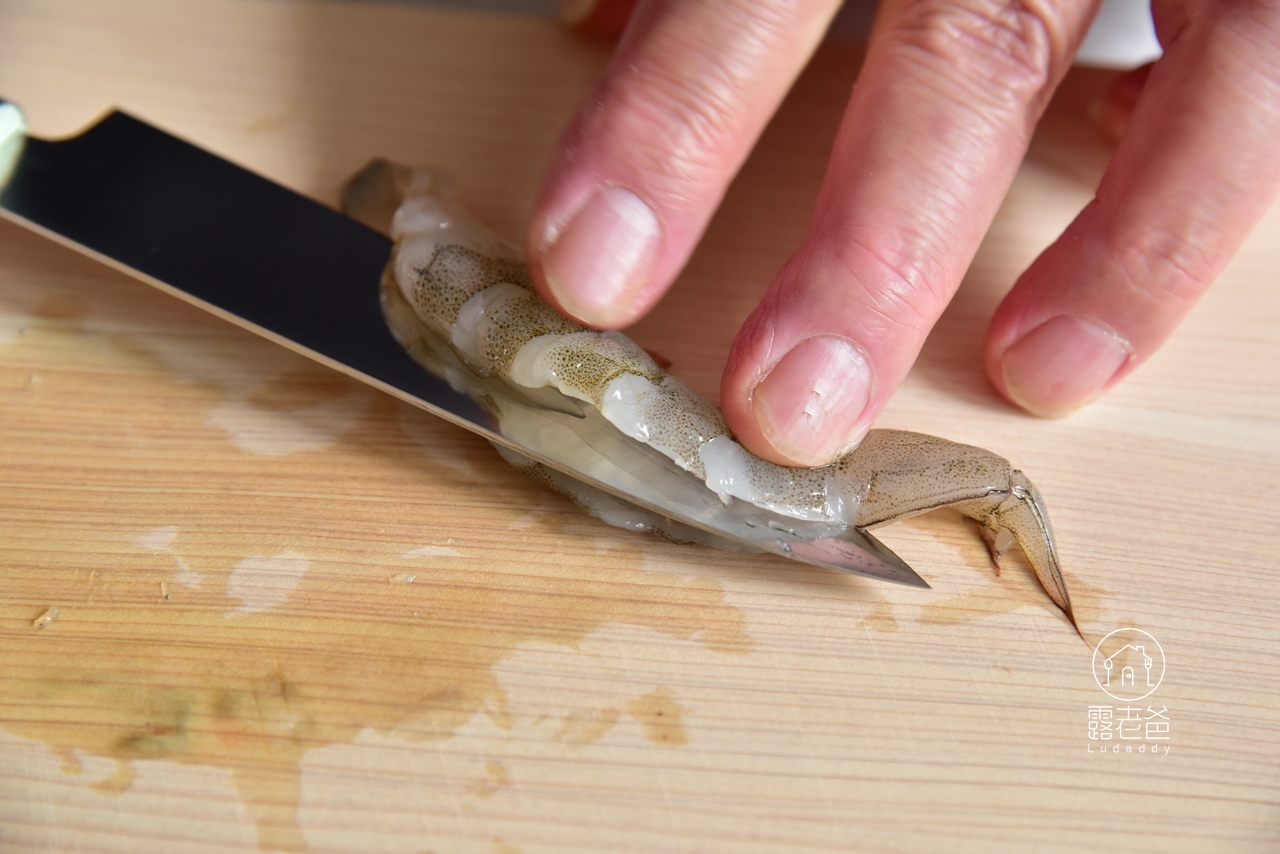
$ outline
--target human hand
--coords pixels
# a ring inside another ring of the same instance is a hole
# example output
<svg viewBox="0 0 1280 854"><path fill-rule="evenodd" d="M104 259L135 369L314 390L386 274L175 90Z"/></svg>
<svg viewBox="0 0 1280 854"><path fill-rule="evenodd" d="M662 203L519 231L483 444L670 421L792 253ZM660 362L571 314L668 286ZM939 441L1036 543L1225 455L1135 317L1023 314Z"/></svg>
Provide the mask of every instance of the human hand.
<svg viewBox="0 0 1280 854"><path fill-rule="evenodd" d="M1098 0L883 0L863 66L839 129L809 232L737 335L722 382L721 402L730 426L745 446L763 458L792 466L824 464L856 445L907 373L931 328L955 292L1015 174L1040 115L1067 69L1095 11ZM1113 118L1128 124L1092 202L1019 279L994 315L986 337L985 366L998 391L1034 414L1063 415L1095 399L1155 352L1220 272L1280 191L1280 0L1155 0L1153 10L1164 55L1155 65L1123 78L1112 99ZM751 147L823 35L840 0L640 0L615 57L562 139L530 225L529 256L541 295L580 321L602 328L624 327L650 310L682 268Z"/></svg>

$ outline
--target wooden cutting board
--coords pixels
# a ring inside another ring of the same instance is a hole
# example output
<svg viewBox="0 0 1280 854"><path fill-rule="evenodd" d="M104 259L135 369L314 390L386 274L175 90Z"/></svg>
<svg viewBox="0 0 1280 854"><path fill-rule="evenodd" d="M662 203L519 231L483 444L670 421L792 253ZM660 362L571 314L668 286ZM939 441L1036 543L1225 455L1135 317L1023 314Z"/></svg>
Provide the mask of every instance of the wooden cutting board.
<svg viewBox="0 0 1280 854"><path fill-rule="evenodd" d="M483 441L13 226L0 222L0 851L184 852L951 851L1276 851L1280 844L1280 668L1275 544L1280 533L1280 210L1274 210L1168 347L1104 401L1064 421L1037 421L1002 403L983 378L978 351L987 318L1015 276L1088 200L1110 149L1088 110L1113 76L1077 70L1066 82L968 278L881 422L996 449L1034 477L1050 505L1073 598L1089 641L1130 626L1157 638L1165 668L1155 693L1132 703L1105 694L1093 675L1093 647L1075 634L1016 559L997 578L974 526L946 511L882 529L882 537L934 585L928 592L634 535L607 527L506 466ZM23 105L38 136L69 134L113 104L329 203L343 180L373 155L448 168L484 219L518 237L558 128L607 59L608 47L571 36L550 22L387 5L245 0L115 3L0 1L0 94ZM770 127L673 294L633 334L713 397L732 334L802 234L859 51L827 44Z"/></svg>

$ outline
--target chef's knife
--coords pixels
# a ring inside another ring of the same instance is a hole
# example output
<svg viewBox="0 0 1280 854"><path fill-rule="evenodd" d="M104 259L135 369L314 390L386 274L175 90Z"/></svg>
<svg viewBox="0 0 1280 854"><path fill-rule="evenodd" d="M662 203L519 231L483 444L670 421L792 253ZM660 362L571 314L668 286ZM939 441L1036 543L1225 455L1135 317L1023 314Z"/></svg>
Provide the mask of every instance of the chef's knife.
<svg viewBox="0 0 1280 854"><path fill-rule="evenodd" d="M510 437L486 410L419 366L392 337L380 309L379 282L392 250L392 241L361 223L119 111L113 111L78 136L54 142L27 136L25 117L15 105L0 100L0 214L217 315L635 505L734 542L809 563L919 587L929 587L906 563L864 530L800 522L737 502L726 508L708 490L704 501L662 491L661 478L611 477L596 467L587 472L577 456ZM540 411L531 414L551 425L574 418L564 412Z"/></svg>

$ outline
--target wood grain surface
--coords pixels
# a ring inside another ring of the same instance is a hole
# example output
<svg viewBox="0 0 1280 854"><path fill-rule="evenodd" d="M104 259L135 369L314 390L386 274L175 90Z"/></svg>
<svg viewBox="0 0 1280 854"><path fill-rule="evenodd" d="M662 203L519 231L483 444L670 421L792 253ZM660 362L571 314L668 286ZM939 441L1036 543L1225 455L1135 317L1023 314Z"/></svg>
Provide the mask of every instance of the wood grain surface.
<svg viewBox="0 0 1280 854"><path fill-rule="evenodd" d="M1043 851L1259 852L1280 850L1280 673L1276 544L1280 528L1280 210L1274 210L1172 342L1104 401L1064 421L1037 421L1002 403L983 378L978 351L988 315L1019 272L1089 198L1110 146L1088 115L1111 75L1075 70L1064 85L964 285L880 423L991 447L1028 472L1049 502L1080 624L1092 642L1123 626L1157 637L1168 665L1157 691L1136 703L1111 699L1093 678L1091 645L1076 635L1015 558L996 576L974 526L945 510L883 529L880 535L934 585L926 592L611 530L506 466L483 441L11 225L0 221L0 852L344 852ZM486 16L391 5L243 0L100 2L0 1L0 95L23 105L38 136L68 135L113 104L328 203L344 179L373 155L448 168L484 219L517 237L557 132L609 53L536 18ZM826 44L767 132L674 292L633 334L712 397L733 333L801 235L859 53L852 45ZM1090 739L1090 706L1112 717L1112 740ZM1122 739L1125 708L1137 708L1143 737Z"/></svg>

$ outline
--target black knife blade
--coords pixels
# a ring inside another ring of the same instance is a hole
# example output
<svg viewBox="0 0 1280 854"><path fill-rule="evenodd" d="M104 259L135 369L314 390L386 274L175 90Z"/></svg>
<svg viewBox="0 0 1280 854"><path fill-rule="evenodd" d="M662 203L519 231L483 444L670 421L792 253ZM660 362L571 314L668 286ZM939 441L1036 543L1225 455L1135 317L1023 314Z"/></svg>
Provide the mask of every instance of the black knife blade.
<svg viewBox="0 0 1280 854"><path fill-rule="evenodd" d="M739 543L812 564L920 587L929 587L906 563L865 531L797 522L737 502L727 508L710 494L692 502L660 487L661 478L644 478L620 471L614 478L597 465L589 469L579 457L505 434L487 411L415 362L392 337L379 306L379 282L392 250L392 241L357 221L122 112L114 110L76 137L54 142L27 136L25 120L17 106L0 100L0 214L213 313L635 505ZM530 414L560 428L573 419L564 413L538 412Z"/></svg>

